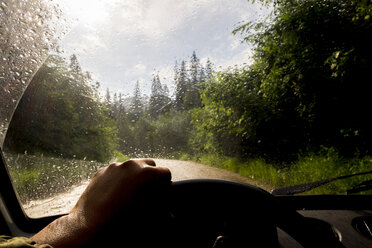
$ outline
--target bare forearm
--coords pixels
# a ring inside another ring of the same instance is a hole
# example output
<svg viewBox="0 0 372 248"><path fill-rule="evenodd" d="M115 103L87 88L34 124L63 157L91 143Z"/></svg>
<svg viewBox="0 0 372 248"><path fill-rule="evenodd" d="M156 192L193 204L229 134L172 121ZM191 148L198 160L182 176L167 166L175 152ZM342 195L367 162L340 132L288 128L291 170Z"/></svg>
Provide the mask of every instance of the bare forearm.
<svg viewBox="0 0 372 248"><path fill-rule="evenodd" d="M154 189L164 185L169 185L171 180L171 174L168 168L156 168L154 160L131 160L123 163L113 163L106 167L99 170L93 177L90 183L81 196L72 211L67 215L57 219L31 238L34 241L39 244L49 244L56 248L75 247L79 247L90 244L100 238L98 234L113 220L118 216L124 217L125 216L132 217L133 210L137 208L137 200L147 196L145 192L153 192Z"/></svg>
<svg viewBox="0 0 372 248"><path fill-rule="evenodd" d="M38 244L49 244L56 248L74 247L78 247L82 245L91 238L93 234L92 230L89 230L84 220L80 219L78 215L70 214L65 216L64 216L57 219L51 223L31 238L34 241Z"/></svg>

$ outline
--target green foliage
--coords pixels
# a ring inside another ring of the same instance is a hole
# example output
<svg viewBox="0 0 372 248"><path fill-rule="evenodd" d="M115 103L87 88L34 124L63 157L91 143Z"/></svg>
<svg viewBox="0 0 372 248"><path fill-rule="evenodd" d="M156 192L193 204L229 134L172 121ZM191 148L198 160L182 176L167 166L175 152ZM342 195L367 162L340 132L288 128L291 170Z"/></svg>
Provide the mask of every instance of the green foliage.
<svg viewBox="0 0 372 248"><path fill-rule="evenodd" d="M372 121L369 115L371 106L370 97L371 88L369 71L372 66L372 36L366 34L372 33L372 0L346 1L332 0L280 1L261 0L264 4L272 6L273 11L267 19L259 23L248 22L233 30L234 35L240 34L254 52L253 63L240 68L231 68L215 73L211 62L202 65L195 51L187 62L176 63L174 79L175 91L173 99L156 74L153 79L151 96L148 102L141 95L139 81L136 85L130 107L126 108L121 94L112 96L108 88L103 102L98 98L97 87L89 86L92 82L88 73L83 72L75 56L71 56L69 64L59 56L51 56L35 76L19 105L9 130L6 145L11 151L54 154L103 161L116 157L120 160L128 158L124 154L134 157L167 157L175 154L182 159L192 159L223 168L231 170L274 187L307 182L371 169L370 155L372 150ZM335 182L332 187L319 188L312 193L343 191L359 183L360 179L351 179L347 183ZM27 169L21 171L19 181L30 181L41 178L37 170ZM197 154L214 154L201 156Z"/></svg>
<svg viewBox="0 0 372 248"><path fill-rule="evenodd" d="M144 107L141 98L141 93L139 83L137 80L134 91L134 95L131 103L130 110L129 115L130 113L130 119L134 122L135 122L142 116L144 111Z"/></svg>
<svg viewBox="0 0 372 248"><path fill-rule="evenodd" d="M340 176L353 174L366 171L372 171L372 159L368 156L360 158L346 158L342 157L333 149L323 149L323 151L318 154L312 154L301 158L289 168L282 171L283 182L288 185L294 185ZM327 185L325 185L307 192L307 194L337 194L346 192L346 190L351 189L363 182L372 178L369 174L364 176L360 176L345 180L339 180Z"/></svg>
<svg viewBox="0 0 372 248"><path fill-rule="evenodd" d="M115 158L116 156L116 161L119 162L124 162L130 159L129 157L118 151L117 150L114 154Z"/></svg>
<svg viewBox="0 0 372 248"><path fill-rule="evenodd" d="M49 197L61 192L65 192L67 188L85 181L91 177L97 170L97 169L106 165L93 161L92 161L44 156L40 154L36 155L17 154L11 153L6 153L5 156L8 167L13 183L22 203L26 203L30 200L41 198Z"/></svg>
<svg viewBox="0 0 372 248"><path fill-rule="evenodd" d="M246 156L258 153L257 148L261 142L257 134L258 124L263 123L269 114L270 110L259 93L257 85L260 76L252 70L240 69L229 69L228 71L217 73L216 77L206 83L204 91L202 93L202 99L204 107L201 109L194 109L192 112L193 118L192 122L196 130L196 138L200 140L199 144L205 143L204 148L207 152L215 151L222 154L240 156Z"/></svg>
<svg viewBox="0 0 372 248"><path fill-rule="evenodd" d="M176 98L174 103L176 110L181 111L185 110L187 111L192 109L201 107L201 100L200 95L202 88L203 88L201 84L205 81L209 79L213 76L213 65L209 59L208 59L204 67L201 63L194 50L188 65L183 59L179 68L176 61L175 68L175 77L174 75L176 89L175 92L175 98Z"/></svg>
<svg viewBox="0 0 372 248"><path fill-rule="evenodd" d="M170 157L173 152L188 151L188 145L190 134L190 115L186 112L172 110L172 111L159 115L157 119L150 118L146 115L143 116L134 123L127 123L124 119L119 121L126 123L124 128L119 127L119 134L120 142L119 140L120 151L128 155L135 157Z"/></svg>
<svg viewBox="0 0 372 248"><path fill-rule="evenodd" d="M372 65L372 42L371 37L364 35L372 32L372 26L369 17L372 5L371 1L343 1L331 0L323 1L310 0L306 1L274 1L274 9L269 19L261 23L247 23L234 30L235 35L240 33L255 51L253 64L242 70L230 69L219 73L206 87L202 94L204 108L193 111L195 126L199 140L203 137L205 150L218 152L225 155L236 155L246 157L261 157L273 161L293 161L297 159L298 154L319 150L322 145L335 148L345 156L364 155L371 151L371 118L369 118L371 85L368 81L369 69Z"/></svg>
<svg viewBox="0 0 372 248"><path fill-rule="evenodd" d="M5 147L10 150L22 153L45 153L74 158L86 158L101 161L110 160L116 147L116 136L117 132L115 124L108 116L108 110L100 103L96 89L89 85L90 79L88 74L82 72L75 56L72 56L70 65L61 57L54 55L48 58L34 77L21 100L11 122L7 136Z"/></svg>
<svg viewBox="0 0 372 248"><path fill-rule="evenodd" d="M190 116L187 112L171 111L166 115L162 115L153 123L156 128L154 132L154 142L155 140L154 148L158 150L159 155L167 155L175 151L179 151L188 152L188 145L190 134L190 127L191 129L190 120Z"/></svg>
<svg viewBox="0 0 372 248"><path fill-rule="evenodd" d="M151 117L156 118L160 115L169 112L170 108L171 108L172 102L169 96L167 95L169 94L168 89L166 85L162 85L160 81L159 75L157 75L153 77L151 90L152 90L150 99L149 104L149 112Z"/></svg>
<svg viewBox="0 0 372 248"><path fill-rule="evenodd" d="M190 152L198 149L200 145L194 135L197 135L191 124L191 112L201 107L201 101L200 92L203 87L203 83L213 76L213 63L208 59L204 67L200 62L194 51L189 63L182 61L179 69L176 63L174 82L176 87L175 92L175 99L170 98L167 86L161 82L159 75L154 75L152 80L151 95L147 103L141 95L139 84L137 81L130 108L126 109L122 107L125 99L120 102L120 97L113 97L108 89L105 98L106 105L110 110L110 118L116 122L118 133L118 145L120 152L135 157L142 157L146 156L155 157L170 157L173 153L184 152Z"/></svg>
<svg viewBox="0 0 372 248"><path fill-rule="evenodd" d="M215 154L205 154L198 157L193 157L184 153L181 157L185 160L192 160L216 167L232 171L256 181L262 185L265 189L269 191L275 188L306 183L330 178L340 176L354 174L359 172L372 171L372 158L368 156L361 158L354 158L350 159L341 157L334 149L323 148L322 152L316 154L312 154L301 158L289 167L276 164L268 163L261 159L252 159L244 160L223 156L219 156ZM345 194L348 189L352 189L363 182L371 179L371 175L364 175L355 177L345 180L339 180L304 193L305 194ZM371 191L366 191L361 194L367 194Z"/></svg>
<svg viewBox="0 0 372 248"><path fill-rule="evenodd" d="M280 125L283 116L285 121L295 135L298 144L304 149L303 143L315 147L322 145L337 147L343 154L351 156L357 151L368 152L371 138L370 127L372 123L367 114L370 107L368 92L372 89L366 80L369 76L372 54L371 39L364 35L372 31L371 23L364 19L357 22L353 19L359 13L358 9L362 6L371 5L371 2L345 1L328 0L330 1L284 1L277 5L272 25L266 28L255 37L256 51L256 60L264 76L261 86L261 91L271 105L275 106L275 112ZM348 129L348 137L342 134Z"/></svg>

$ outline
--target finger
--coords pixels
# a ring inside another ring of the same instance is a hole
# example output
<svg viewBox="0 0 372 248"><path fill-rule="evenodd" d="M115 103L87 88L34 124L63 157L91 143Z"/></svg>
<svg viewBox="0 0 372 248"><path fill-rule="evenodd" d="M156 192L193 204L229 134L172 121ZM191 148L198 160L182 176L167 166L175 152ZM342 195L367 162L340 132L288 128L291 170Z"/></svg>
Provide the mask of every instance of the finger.
<svg viewBox="0 0 372 248"><path fill-rule="evenodd" d="M155 167L156 165L155 161L152 159L143 159L143 160L146 165L153 166Z"/></svg>
<svg viewBox="0 0 372 248"><path fill-rule="evenodd" d="M152 159L135 159L132 161L134 161L140 165L143 166L151 166L155 167L156 165L155 161Z"/></svg>
<svg viewBox="0 0 372 248"><path fill-rule="evenodd" d="M171 173L169 169L165 167L155 167L157 168L152 167L148 166L150 167L145 167L143 170L144 178L151 179L151 181L163 184L166 183L166 184L170 182L171 180Z"/></svg>
<svg viewBox="0 0 372 248"><path fill-rule="evenodd" d="M160 180L167 181L171 182L171 173L169 169L165 167L157 167L156 169L158 174L158 178L160 178Z"/></svg>

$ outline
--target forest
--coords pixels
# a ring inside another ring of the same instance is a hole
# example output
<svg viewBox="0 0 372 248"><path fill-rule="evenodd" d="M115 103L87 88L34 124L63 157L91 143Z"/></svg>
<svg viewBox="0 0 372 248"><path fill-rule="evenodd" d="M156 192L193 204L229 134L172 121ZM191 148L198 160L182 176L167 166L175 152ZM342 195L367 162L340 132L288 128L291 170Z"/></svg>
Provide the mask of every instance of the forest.
<svg viewBox="0 0 372 248"><path fill-rule="evenodd" d="M309 0L305 1L269 1L274 7L269 19L259 23L244 23L231 31L254 50L253 63L217 71L210 60L203 65L195 52L190 57L175 63L173 81L175 88L174 94L170 95L167 85L161 82L159 75L153 75L150 98L143 97L138 81L130 99L119 93L114 93L107 89L105 96L100 96L101 84L93 81L90 74L81 68L77 56L73 55L68 59L56 54L50 55L34 77L19 104L8 131L5 147L8 151L20 153L43 154L99 161L108 161L120 153L130 157L171 157L178 158L183 154L194 156L212 154L244 160L257 159L287 167L302 157L331 149L344 158L366 157L372 154L371 82L372 52L372 30L372 1Z"/></svg>

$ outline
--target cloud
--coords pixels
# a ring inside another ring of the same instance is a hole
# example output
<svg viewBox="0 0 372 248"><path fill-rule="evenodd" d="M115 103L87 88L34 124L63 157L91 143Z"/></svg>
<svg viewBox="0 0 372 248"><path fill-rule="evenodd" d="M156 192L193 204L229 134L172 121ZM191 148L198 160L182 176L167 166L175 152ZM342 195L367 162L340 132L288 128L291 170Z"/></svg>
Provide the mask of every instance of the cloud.
<svg viewBox="0 0 372 248"><path fill-rule="evenodd" d="M252 16L257 12L256 8L246 8L252 5L245 0L241 1L205 0L194 1L176 0L158 0L154 1L140 0L136 1L128 0L122 0L108 5L110 25L113 29L114 33L120 34L124 34L131 37L139 37L141 36L153 39L156 42L168 38L170 34L188 27L192 29L196 29L206 21L218 16L224 18L234 16L239 22L248 18L252 19Z"/></svg>
<svg viewBox="0 0 372 248"><path fill-rule="evenodd" d="M118 8L111 8L110 15L113 24L112 26L117 33L124 33L130 36L144 36L156 40L162 39L166 38L169 33L181 28L185 25L186 21L191 19L194 13L195 5L194 1L165 0L149 1L141 0L143 1L123 1Z"/></svg>
<svg viewBox="0 0 372 248"><path fill-rule="evenodd" d="M74 29L67 35L62 47L68 53L77 53L83 69L98 75L104 88L108 87L117 90L126 88L126 91L131 93L136 80L140 80L142 88L151 88L151 78L154 71L158 71L163 82L171 89L171 82L173 78L173 67L176 60L188 60L194 50L201 59L209 57L216 67L224 67L248 62L251 51L246 44L240 44L240 37L234 37L231 33L236 24L254 17L259 8L244 0L225 1L221 0L200 0L196 1L174 0L134 0L85 0L81 3L76 0L59 0L76 7L70 7L72 16L79 17L80 21L76 22Z"/></svg>
<svg viewBox="0 0 372 248"><path fill-rule="evenodd" d="M138 76L145 74L147 71L147 69L146 65L140 63L135 65L134 65L131 71L131 73L135 75L140 75Z"/></svg>
<svg viewBox="0 0 372 248"><path fill-rule="evenodd" d="M98 35L88 26L83 25L71 31L65 38L63 42L64 46L64 49L71 53L79 54L83 55L84 54L90 54L101 53L107 50L108 47L106 42Z"/></svg>

